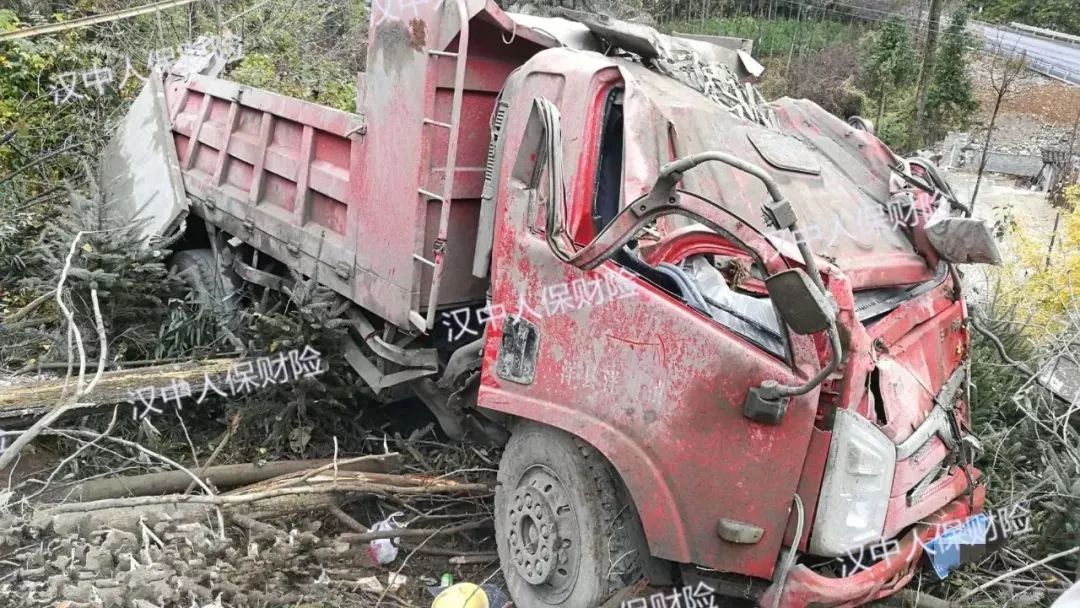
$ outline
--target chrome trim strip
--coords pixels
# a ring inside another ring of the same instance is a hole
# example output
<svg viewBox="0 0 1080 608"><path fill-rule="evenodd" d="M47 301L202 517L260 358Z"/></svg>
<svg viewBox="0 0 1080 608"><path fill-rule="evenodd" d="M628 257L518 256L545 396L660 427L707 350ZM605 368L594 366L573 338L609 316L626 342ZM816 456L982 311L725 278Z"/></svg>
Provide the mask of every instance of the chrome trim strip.
<svg viewBox="0 0 1080 608"><path fill-rule="evenodd" d="M946 446L951 450L956 446L960 438L953 436L950 423L951 410L956 394L966 377L966 365L960 365L945 384L934 399L936 405L927 418L911 435L897 446L897 461L908 459L935 436L939 436Z"/></svg>

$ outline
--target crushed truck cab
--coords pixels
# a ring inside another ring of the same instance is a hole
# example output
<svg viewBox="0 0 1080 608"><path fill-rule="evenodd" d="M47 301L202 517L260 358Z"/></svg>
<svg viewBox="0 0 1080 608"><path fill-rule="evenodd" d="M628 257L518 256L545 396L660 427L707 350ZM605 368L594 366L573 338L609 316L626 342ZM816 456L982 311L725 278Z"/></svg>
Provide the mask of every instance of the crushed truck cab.
<svg viewBox="0 0 1080 608"><path fill-rule="evenodd" d="M774 576L783 547L793 542L814 556L842 557L864 545L896 537L937 514L961 519L981 506L980 473L965 462L949 421L968 433L964 387L968 341L964 302L948 265L897 229L859 235L851 219L877 213L889 199L894 157L875 137L854 129L810 103L787 100L775 104L780 129L768 129L701 101L699 94L639 66L589 53L561 49L541 52L508 81L503 94L509 118L498 145L519 153L501 160L493 250L492 297L515 321L489 327L479 405L554 426L584 439L611 461L634 500L653 556L768 580ZM673 296L665 275L651 271L633 275L635 294L561 315L531 315L517 305L525 293L541 293L547 285L567 285L585 295L620 269L661 268L704 256L735 268L747 293L765 295L762 278L803 264L794 242L774 236L759 212L769 193L758 179L727 165L703 166L683 177L676 199L708 198L724 206L710 217L722 230L660 218L656 233L639 240L640 260L619 266L620 255L591 271L582 271L553 256L546 240L543 180L532 180L541 158L527 124L535 97L556 100L562 117L566 224L569 238L584 247L604 225L605 196L620 195L624 205L650 192L660 168L676 158L719 149L765 168L806 224L836 230L819 250L821 278L836 304L843 337L841 367L817 389L792 399L776 425L748 419L743 407L748 391L767 381L796 385L824 366L830 356L824 340L783 332L779 325L755 328L738 313L710 315ZM867 600L903 585L919 555L901 566L899 558L846 583L825 581L803 566L791 574L782 606ZM527 355L535 369L527 383L501 372ZM796 540L792 497L798 493L804 506L802 533ZM506 329L526 332L533 349L519 349ZM622 148L622 162L603 162L604 154ZM929 211L930 195L922 192L913 202ZM621 130L621 142L605 140Z"/></svg>
<svg viewBox="0 0 1080 608"><path fill-rule="evenodd" d="M255 290L289 288L286 266L331 288L346 304L353 334L343 350L368 395L389 401L411 394L425 402L449 436L505 444L494 508L498 548L509 590L521 608L592 608L643 576L658 584L703 580L768 606L854 606L891 594L907 584L937 523L957 522L982 510L984 492L969 426L967 312L954 263L993 260L994 247L927 161L898 158L875 137L803 100L764 102L747 81L760 68L743 52L659 34L650 28L587 15L551 20L503 13L492 1L449 0L412 6L408 15L388 15L374 3L367 70L358 83L358 113L342 112L202 75L167 79L163 94L183 190L190 202L189 243L203 242L221 271L233 271ZM899 551L862 562L849 574L850 557L884 542Z"/></svg>

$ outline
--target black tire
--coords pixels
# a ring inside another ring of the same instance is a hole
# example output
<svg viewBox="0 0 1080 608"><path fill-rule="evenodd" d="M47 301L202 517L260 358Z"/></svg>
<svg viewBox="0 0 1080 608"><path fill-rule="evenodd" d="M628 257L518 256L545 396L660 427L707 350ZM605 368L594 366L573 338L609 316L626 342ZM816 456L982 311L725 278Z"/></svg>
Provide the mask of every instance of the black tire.
<svg viewBox="0 0 1080 608"><path fill-rule="evenodd" d="M236 301L240 286L240 279L230 270L219 276L212 249L192 249L175 252L172 256L171 266L189 288L197 301L204 303L222 303L228 311L236 308Z"/></svg>
<svg viewBox="0 0 1080 608"><path fill-rule="evenodd" d="M551 427L533 423L524 423L515 430L505 449L499 469L495 501L495 522L498 553L509 592L518 608L595 608L620 589L641 579L648 555L639 519L617 476L605 459L595 449L569 434Z"/></svg>

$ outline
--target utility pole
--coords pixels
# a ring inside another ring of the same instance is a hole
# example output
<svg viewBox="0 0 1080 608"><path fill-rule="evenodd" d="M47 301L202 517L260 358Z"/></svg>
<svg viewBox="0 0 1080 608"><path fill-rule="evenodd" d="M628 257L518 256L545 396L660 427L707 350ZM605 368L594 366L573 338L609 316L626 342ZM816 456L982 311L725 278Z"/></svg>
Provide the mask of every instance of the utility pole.
<svg viewBox="0 0 1080 608"><path fill-rule="evenodd" d="M929 85L933 78L941 16L942 11L945 0L930 0L928 30L918 79L916 95L916 120L910 125L909 138L914 148L919 148L923 143L925 103Z"/></svg>

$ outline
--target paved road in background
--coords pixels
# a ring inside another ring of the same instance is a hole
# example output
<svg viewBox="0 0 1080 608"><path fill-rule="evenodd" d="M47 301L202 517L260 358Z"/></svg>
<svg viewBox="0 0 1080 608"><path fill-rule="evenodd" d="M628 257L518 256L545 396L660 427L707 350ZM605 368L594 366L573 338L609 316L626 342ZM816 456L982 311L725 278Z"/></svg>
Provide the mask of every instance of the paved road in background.
<svg viewBox="0 0 1080 608"><path fill-rule="evenodd" d="M976 24L973 29L981 32L988 46L1001 47L1008 53L1016 53L1025 52L1033 69L1039 72L1052 75L1080 86L1080 46L1052 40L1004 28L983 24Z"/></svg>

